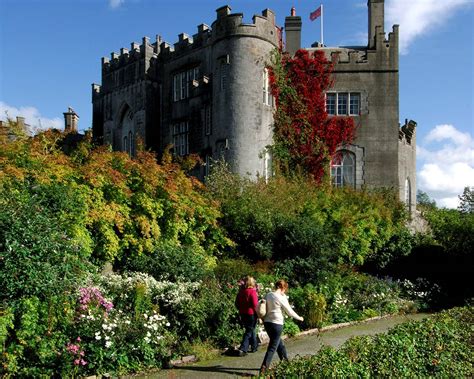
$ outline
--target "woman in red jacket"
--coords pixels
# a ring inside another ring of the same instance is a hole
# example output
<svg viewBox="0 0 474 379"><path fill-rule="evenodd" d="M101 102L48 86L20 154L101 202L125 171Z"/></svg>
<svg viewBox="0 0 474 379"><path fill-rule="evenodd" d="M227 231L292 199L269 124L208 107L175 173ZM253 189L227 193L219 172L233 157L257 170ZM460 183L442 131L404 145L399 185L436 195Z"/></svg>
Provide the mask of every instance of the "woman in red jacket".
<svg viewBox="0 0 474 379"><path fill-rule="evenodd" d="M251 276L247 276L244 281L244 283L238 293L235 302L236 307L238 308L242 326L244 326L245 330L244 335L239 350L239 355L242 356L247 354L250 344L250 352L254 352L257 351L257 340L255 331L257 320L257 315L256 310L258 302L255 279Z"/></svg>

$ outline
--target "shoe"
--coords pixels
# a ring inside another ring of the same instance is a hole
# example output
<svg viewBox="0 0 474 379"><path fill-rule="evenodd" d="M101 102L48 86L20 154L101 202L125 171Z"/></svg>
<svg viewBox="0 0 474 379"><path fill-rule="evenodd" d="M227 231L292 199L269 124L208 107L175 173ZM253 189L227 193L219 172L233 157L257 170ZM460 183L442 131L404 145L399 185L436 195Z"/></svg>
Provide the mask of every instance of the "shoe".
<svg viewBox="0 0 474 379"><path fill-rule="evenodd" d="M253 353L254 353L258 351L258 347L254 348L253 348L248 352Z"/></svg>
<svg viewBox="0 0 474 379"><path fill-rule="evenodd" d="M248 353L239 349L237 351L237 355L240 357L246 356L247 354Z"/></svg>

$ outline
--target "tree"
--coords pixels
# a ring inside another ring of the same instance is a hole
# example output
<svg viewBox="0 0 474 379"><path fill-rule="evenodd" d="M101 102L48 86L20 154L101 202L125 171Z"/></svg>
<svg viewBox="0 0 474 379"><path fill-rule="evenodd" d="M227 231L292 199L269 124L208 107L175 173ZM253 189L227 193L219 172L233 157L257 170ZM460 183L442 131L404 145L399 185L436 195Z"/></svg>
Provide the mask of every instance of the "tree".
<svg viewBox="0 0 474 379"><path fill-rule="evenodd" d="M460 203L458 210L463 213L474 213L474 187L465 187L462 195L459 195Z"/></svg>
<svg viewBox="0 0 474 379"><path fill-rule="evenodd" d="M270 81L272 93L276 100L276 110L274 116L274 136L273 155L277 165L281 170L291 172L299 168L312 175L319 183L328 168L330 159L335 155L337 148L342 145L351 143L355 135L355 127L353 119L349 117L328 117L325 107L325 91L332 86L331 73L334 65L326 59L323 52L317 51L310 53L306 50L298 50L293 58L287 53L274 52L270 69Z"/></svg>
<svg viewBox="0 0 474 379"><path fill-rule="evenodd" d="M418 206L419 205L428 208L436 208L436 202L435 200L430 198L430 197L426 192L419 190L418 189L416 198Z"/></svg>

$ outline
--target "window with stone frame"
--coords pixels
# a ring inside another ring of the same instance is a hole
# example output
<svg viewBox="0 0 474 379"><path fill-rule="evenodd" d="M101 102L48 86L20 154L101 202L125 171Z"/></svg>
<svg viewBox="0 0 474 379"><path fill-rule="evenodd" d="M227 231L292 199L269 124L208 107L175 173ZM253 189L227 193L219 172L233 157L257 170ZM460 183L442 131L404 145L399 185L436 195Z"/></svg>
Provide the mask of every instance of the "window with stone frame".
<svg viewBox="0 0 474 379"><path fill-rule="evenodd" d="M221 91L226 90L228 83L228 76L229 64L226 62L221 62L220 69L220 89L223 90Z"/></svg>
<svg viewBox="0 0 474 379"><path fill-rule="evenodd" d="M212 134L212 106L209 104L205 106L204 111L204 125L205 135L209 135Z"/></svg>
<svg viewBox="0 0 474 379"><path fill-rule="evenodd" d="M178 156L184 156L189 154L189 121L183 121L178 123L173 124L172 128L172 132L174 149L174 154Z"/></svg>
<svg viewBox="0 0 474 379"><path fill-rule="evenodd" d="M176 73L173 75L172 86L173 101L176 102L190 97L190 89L192 85L194 80L198 80L200 72L199 71L199 67L196 67Z"/></svg>
<svg viewBox="0 0 474 379"><path fill-rule="evenodd" d="M268 68L265 68L263 72L263 78L262 82L263 86L263 104L270 106L274 105L273 104L273 97L271 93L270 83L269 78L269 72Z"/></svg>
<svg viewBox="0 0 474 379"><path fill-rule="evenodd" d="M326 111L328 115L348 115L353 116L360 115L361 103L361 94L358 92L326 92Z"/></svg>
<svg viewBox="0 0 474 379"><path fill-rule="evenodd" d="M342 150L337 152L331 161L331 181L334 187L350 187L355 188L356 168L356 161L355 154L346 150Z"/></svg>

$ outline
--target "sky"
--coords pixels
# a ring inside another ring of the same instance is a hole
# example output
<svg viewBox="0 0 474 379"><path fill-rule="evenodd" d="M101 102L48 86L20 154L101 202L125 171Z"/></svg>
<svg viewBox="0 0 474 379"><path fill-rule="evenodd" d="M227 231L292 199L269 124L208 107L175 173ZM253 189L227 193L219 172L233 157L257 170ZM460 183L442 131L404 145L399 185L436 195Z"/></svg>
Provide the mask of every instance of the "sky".
<svg viewBox="0 0 474 379"><path fill-rule="evenodd" d="M308 15L320 5L320 1L296 0L172 0L0 0L0 119L6 119L5 112L11 117L24 116L29 124L38 128L64 128L63 114L70 105L79 115L79 130L90 129L92 120L91 84L101 82L101 69L100 58L130 47L131 41L140 43L144 35L153 40L158 33L169 44L175 43L180 33L195 34L200 23L211 25L215 18L215 9L228 4L234 13L244 13L244 22L251 22L252 16L269 7L277 14L277 24L282 26L293 5L303 20L302 46L307 47L320 39L320 19L311 22ZM417 189L425 192L442 207L455 208L458 204L458 197L466 186L474 185L474 0L385 0L385 31L390 32L393 24L400 24L400 123L409 118L417 122ZM324 42L327 46L367 45L367 0L327 0L323 2Z"/></svg>

